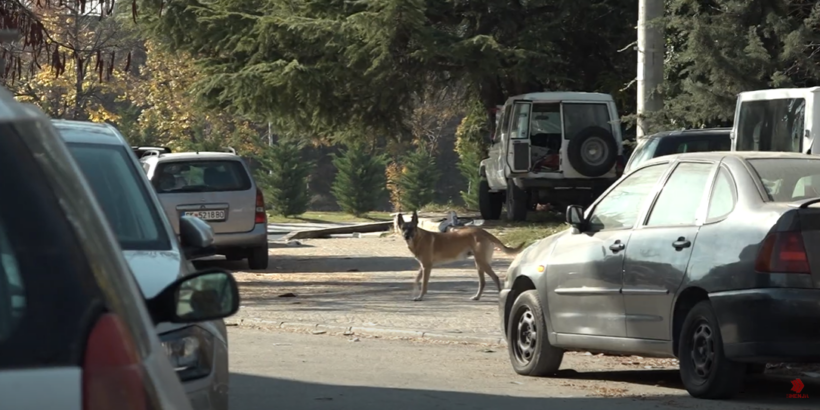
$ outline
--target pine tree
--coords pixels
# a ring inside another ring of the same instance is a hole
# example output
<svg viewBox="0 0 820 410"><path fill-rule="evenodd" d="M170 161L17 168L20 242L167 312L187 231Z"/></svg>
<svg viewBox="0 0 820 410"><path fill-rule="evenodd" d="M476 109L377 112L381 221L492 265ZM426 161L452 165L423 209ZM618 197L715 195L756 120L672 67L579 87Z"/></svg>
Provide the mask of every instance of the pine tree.
<svg viewBox="0 0 820 410"><path fill-rule="evenodd" d="M307 211L310 198L307 188L308 178L313 167L313 163L305 160L303 154L304 144L292 139L280 138L275 144L265 151L258 159L262 165L262 169L257 172L256 179L264 189L266 203L270 205L274 213L288 217L302 214Z"/></svg>
<svg viewBox="0 0 820 410"><path fill-rule="evenodd" d="M337 169L337 173L332 185L331 191L344 212L357 216L360 216L368 212L375 210L385 193L385 179L386 157L369 153L361 143L354 143L343 149L340 155L334 155L333 162Z"/></svg>
<svg viewBox="0 0 820 410"><path fill-rule="evenodd" d="M441 175L437 168L434 156L423 147L418 147L403 158L403 164L406 170L402 173L398 179L401 194L400 201L402 207L402 211L417 211L434 200L436 183Z"/></svg>

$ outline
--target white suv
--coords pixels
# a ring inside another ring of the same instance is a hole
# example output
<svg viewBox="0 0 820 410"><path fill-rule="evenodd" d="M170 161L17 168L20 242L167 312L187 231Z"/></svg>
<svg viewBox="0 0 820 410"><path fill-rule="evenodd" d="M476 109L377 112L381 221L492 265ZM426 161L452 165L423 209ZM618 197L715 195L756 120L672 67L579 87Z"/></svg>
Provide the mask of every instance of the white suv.
<svg viewBox="0 0 820 410"><path fill-rule="evenodd" d="M624 164L622 153L622 137L618 113L613 99L609 94L578 92L539 92L510 97L503 106L489 152L489 157L481 162L479 172L482 179L479 188L480 209L483 219L498 219L505 201L508 220L525 220L528 211L541 202L559 206L573 204L589 205L619 177Z"/></svg>

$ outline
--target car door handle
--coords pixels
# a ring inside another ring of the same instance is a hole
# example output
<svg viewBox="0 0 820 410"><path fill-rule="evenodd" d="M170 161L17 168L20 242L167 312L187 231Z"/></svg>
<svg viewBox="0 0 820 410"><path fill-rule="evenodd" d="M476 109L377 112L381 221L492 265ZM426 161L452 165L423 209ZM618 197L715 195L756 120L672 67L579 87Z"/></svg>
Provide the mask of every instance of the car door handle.
<svg viewBox="0 0 820 410"><path fill-rule="evenodd" d="M625 247L624 242L623 244L620 240L616 240L609 248L611 251L616 252L622 251Z"/></svg>
<svg viewBox="0 0 820 410"><path fill-rule="evenodd" d="M673 247L679 250L685 248L687 248L691 246L691 242L687 240L683 237L679 237L675 242L672 243Z"/></svg>

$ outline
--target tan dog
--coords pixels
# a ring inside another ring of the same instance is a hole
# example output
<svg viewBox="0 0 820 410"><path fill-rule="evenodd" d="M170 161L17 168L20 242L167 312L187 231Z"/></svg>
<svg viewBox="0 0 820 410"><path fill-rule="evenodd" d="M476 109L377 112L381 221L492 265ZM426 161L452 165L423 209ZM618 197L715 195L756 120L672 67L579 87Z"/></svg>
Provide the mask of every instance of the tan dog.
<svg viewBox="0 0 820 410"><path fill-rule="evenodd" d="M492 269L491 264L495 247L499 247L505 254L514 255L520 252L523 248L524 243L516 248L507 247L497 238L483 229L475 227L463 227L443 233L427 231L418 227L418 214L414 211L410 222L405 222L401 212L396 217L395 226L400 229L409 249L420 264L420 268L414 283L414 295L421 280L421 288L419 294L412 299L420 302L426 294L432 267L446 263L465 259L470 255L474 256L479 279L478 291L470 300L479 300L485 288L485 273L491 277L499 292L501 288L500 280Z"/></svg>

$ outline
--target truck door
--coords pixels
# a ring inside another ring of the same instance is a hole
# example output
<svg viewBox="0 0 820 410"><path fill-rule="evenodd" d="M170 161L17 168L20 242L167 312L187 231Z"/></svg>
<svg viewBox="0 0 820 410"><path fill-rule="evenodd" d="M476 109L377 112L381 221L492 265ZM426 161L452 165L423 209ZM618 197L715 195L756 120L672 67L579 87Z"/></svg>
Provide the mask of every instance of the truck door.
<svg viewBox="0 0 820 410"><path fill-rule="evenodd" d="M530 125L532 106L532 102L525 100L514 100L513 105L512 114L510 123L509 142L506 146L506 159L507 165L512 173L521 173L528 172L530 168Z"/></svg>

